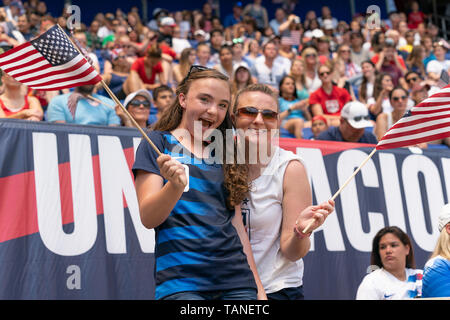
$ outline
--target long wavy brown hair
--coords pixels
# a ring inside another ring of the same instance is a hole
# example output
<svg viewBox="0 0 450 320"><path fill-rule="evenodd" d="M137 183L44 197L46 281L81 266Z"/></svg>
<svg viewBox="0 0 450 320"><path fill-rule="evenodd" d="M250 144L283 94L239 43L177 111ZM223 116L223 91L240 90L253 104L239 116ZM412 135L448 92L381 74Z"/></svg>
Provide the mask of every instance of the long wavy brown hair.
<svg viewBox="0 0 450 320"><path fill-rule="evenodd" d="M183 109L179 102L179 98L180 94L187 95L191 85L195 81L200 79L211 78L223 80L225 85L229 88L231 97L231 90L228 77L216 70L208 69L190 73L178 86L176 90L176 98L172 105L164 111L160 118L155 124L153 130L166 131L172 131L176 129L181 122L183 115ZM229 157L226 152L223 152L223 161L224 185L228 193L227 202L227 206L231 209L240 204L245 197L249 189L248 176L248 167L244 164L237 164L237 148L234 142L234 153L233 157L234 161L230 164ZM223 139L223 146L227 146L226 136L226 129L232 129L232 122L228 111L225 118L217 129L221 131Z"/></svg>

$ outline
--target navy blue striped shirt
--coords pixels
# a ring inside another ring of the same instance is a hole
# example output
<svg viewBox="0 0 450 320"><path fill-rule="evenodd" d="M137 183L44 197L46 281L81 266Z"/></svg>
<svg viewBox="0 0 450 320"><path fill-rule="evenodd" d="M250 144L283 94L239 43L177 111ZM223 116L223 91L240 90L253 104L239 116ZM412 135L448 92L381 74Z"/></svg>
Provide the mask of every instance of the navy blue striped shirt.
<svg viewBox="0 0 450 320"><path fill-rule="evenodd" d="M173 157L185 157L176 160L189 166L189 192L184 192L167 219L162 224L155 228L156 241L155 254L156 299L160 299L172 294L187 291L196 291L227 290L241 288L256 288L256 284L237 232L231 222L234 215L234 210L229 210L226 206L226 198L227 194L224 184L223 167L219 164L208 164L209 162L196 158L178 142L176 138L168 132L151 131L148 135L160 151ZM136 153L136 158L133 168L135 174L138 169L160 175L159 168L156 161L157 154L146 140L142 140Z"/></svg>

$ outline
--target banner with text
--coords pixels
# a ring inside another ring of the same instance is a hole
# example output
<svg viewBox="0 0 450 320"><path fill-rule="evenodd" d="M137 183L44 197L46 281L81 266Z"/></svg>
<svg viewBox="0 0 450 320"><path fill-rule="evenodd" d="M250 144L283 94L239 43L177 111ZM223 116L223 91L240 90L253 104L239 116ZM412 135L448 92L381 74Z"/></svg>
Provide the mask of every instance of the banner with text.
<svg viewBox="0 0 450 320"><path fill-rule="evenodd" d="M154 231L146 228L141 224L131 168L141 137L136 129L35 123L16 120L0 120L0 299L154 299ZM409 234L414 244L417 268L422 268L434 247L438 235L437 216L442 205L447 202L450 182L450 151L445 149L422 150L403 148L376 153L336 199L336 210L311 237L312 247L305 259L304 288L306 299L354 299L357 288L370 264L370 255L372 240L377 231L388 224L398 226ZM330 198L369 154L375 146L357 144L286 139L280 139L281 147L300 154L305 160L313 192L313 203L320 203Z"/></svg>

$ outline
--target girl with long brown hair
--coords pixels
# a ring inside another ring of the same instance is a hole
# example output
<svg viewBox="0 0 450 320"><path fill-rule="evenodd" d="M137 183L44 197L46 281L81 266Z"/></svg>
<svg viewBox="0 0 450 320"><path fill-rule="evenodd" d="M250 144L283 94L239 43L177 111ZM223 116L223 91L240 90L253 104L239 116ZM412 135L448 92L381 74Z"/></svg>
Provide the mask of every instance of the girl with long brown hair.
<svg viewBox="0 0 450 320"><path fill-rule="evenodd" d="M226 161L227 153L218 149L208 149L208 137L212 137L210 144L227 146L227 134L232 128L228 110L231 103L231 92L228 78L216 70L193 66L186 77L177 88L175 101L162 115L149 136L162 153L159 157L147 142L143 141L136 152L136 159L133 169L142 222L147 228L155 228L156 236L155 255L156 299L178 300L183 299L205 300L214 299L265 299L265 294L258 276L239 206L248 189L246 165L238 165L233 161Z"/></svg>

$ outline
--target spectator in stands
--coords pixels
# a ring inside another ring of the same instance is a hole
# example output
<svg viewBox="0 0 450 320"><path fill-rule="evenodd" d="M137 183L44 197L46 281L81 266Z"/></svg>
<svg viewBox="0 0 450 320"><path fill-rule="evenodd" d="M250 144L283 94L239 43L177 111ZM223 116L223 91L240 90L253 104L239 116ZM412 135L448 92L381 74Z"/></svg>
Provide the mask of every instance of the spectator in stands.
<svg viewBox="0 0 450 320"><path fill-rule="evenodd" d="M302 50L301 56L304 62L305 70L306 87L309 93L313 92L320 88L322 83L318 74L318 70L319 64L318 55L316 49L312 47L307 47Z"/></svg>
<svg viewBox="0 0 450 320"><path fill-rule="evenodd" d="M324 27L324 21L327 20L331 20L332 24L332 29L337 29L338 24L338 20L336 18L332 17L332 14L330 8L327 6L323 6L321 10L321 16L317 18L318 21L321 27Z"/></svg>
<svg viewBox="0 0 450 320"><path fill-rule="evenodd" d="M234 69L233 62L233 54L232 50L230 46L226 45L222 46L219 52L219 63L214 66L214 70L215 69L219 71L225 75L231 80L233 76Z"/></svg>
<svg viewBox="0 0 450 320"><path fill-rule="evenodd" d="M380 229L373 239L371 258L371 265L379 268L364 277L358 289L356 296L356 300L395 300L412 299L421 296L422 290L422 270L415 268L415 264L413 246L408 235L398 227L392 226Z"/></svg>
<svg viewBox="0 0 450 320"><path fill-rule="evenodd" d="M17 22L17 28L23 37L23 39L26 41L30 41L33 37L37 36L31 32L31 26L27 15L23 14L24 15L20 15ZM19 40L23 40L21 39L16 39Z"/></svg>
<svg viewBox="0 0 450 320"><path fill-rule="evenodd" d="M402 87L395 87L389 94L390 105L392 106L392 112L383 112L376 117L376 124L374 130L374 132L378 140L380 140L392 126L394 124L403 117L407 109L408 96L408 92Z"/></svg>
<svg viewBox="0 0 450 320"><path fill-rule="evenodd" d="M364 40L362 33L359 31L354 31L350 33L350 37L351 47L350 45L351 53L351 61L357 65L358 66L362 67L362 63L365 61L370 60L372 56L369 50L365 48L363 48L363 44Z"/></svg>
<svg viewBox="0 0 450 320"><path fill-rule="evenodd" d="M320 134L321 133L328 130L329 129L327 121L325 117L321 115L316 115L318 116L314 116L311 121L311 130L313 134L313 137L312 135L311 140L316 140L317 138Z"/></svg>
<svg viewBox="0 0 450 320"><path fill-rule="evenodd" d="M405 65L400 62L400 57L399 57L393 41L386 40L384 47L375 61L372 59L375 64L377 71L380 72L387 73L391 76L394 86L396 86L400 84L403 85L402 81L403 77L407 70Z"/></svg>
<svg viewBox="0 0 450 320"><path fill-rule="evenodd" d="M440 77L442 71L447 71L450 75L450 60L446 59L446 55L447 49L442 40L433 44L434 51L433 52L436 58L436 60L429 61L427 65L426 70L429 77L434 80L438 80Z"/></svg>
<svg viewBox="0 0 450 320"><path fill-rule="evenodd" d="M364 129L373 126L369 116L368 111L365 105L358 101L351 101L345 105L341 112L340 124L337 126L332 126L327 130L319 134L316 140L340 141L345 142L351 142L375 144L378 143L377 139L373 133Z"/></svg>
<svg viewBox="0 0 450 320"><path fill-rule="evenodd" d="M47 110L47 121L58 123L65 123L89 125L118 126L120 125L120 120L115 111L115 104L112 100L104 96L93 93L95 86L93 85L86 85L84 86L76 87L72 93L68 93L56 96L51 100Z"/></svg>
<svg viewBox="0 0 450 320"><path fill-rule="evenodd" d="M272 137L261 132L268 132L273 133L279 127L278 115L277 94L267 86L259 84L254 84L240 91L237 96L233 108L232 118L235 126L242 135L236 140L244 142L248 161L248 170L246 176L248 183L251 187L241 205L242 211L247 213L244 223L247 231L258 271L268 299L279 300L299 300L304 299L303 290L303 263L302 258L308 253L310 246L309 234L301 233L309 223L313 222L312 231L322 225L327 217L334 209L334 201L330 200L317 206L312 206L312 194L303 160L297 155L272 144ZM249 150L262 149L267 156L262 160L260 156L253 162Z"/></svg>
<svg viewBox="0 0 450 320"><path fill-rule="evenodd" d="M389 95L395 86L393 84L392 79L390 75L385 73L381 73L376 76L373 92L373 96L367 100L367 106L370 112L371 119L376 120L376 117L383 112L388 113L392 112L392 107L389 101Z"/></svg>
<svg viewBox="0 0 450 320"><path fill-rule="evenodd" d="M306 87L306 83L305 74L304 72L305 68L303 59L300 58L296 58L298 59L293 60L290 71L289 75L295 80L295 85L298 98L301 100L305 99L309 97L309 93Z"/></svg>
<svg viewBox="0 0 450 320"><path fill-rule="evenodd" d="M295 83L295 79L288 75L283 77L279 85L279 98L278 98L280 114L281 126L298 139L303 139L303 130L306 121L311 119L308 109L309 105L309 101L308 97L301 99L297 94Z"/></svg>
<svg viewBox="0 0 450 320"><path fill-rule="evenodd" d="M218 29L212 29L210 33L210 49L211 53L210 62L214 64L218 64L220 61L219 56L219 52L224 44L224 40L223 31Z"/></svg>
<svg viewBox="0 0 450 320"><path fill-rule="evenodd" d="M425 69L426 68L429 61L433 60L437 59L436 58L433 52L433 39L430 35L426 34L425 36L421 38L421 43L423 46L425 50L425 57L423 61L424 65Z"/></svg>
<svg viewBox="0 0 450 320"><path fill-rule="evenodd" d="M360 101L366 104L368 103L368 99L374 96L373 95L376 76L376 71L375 66L372 61L366 60L361 63L362 72L363 76L358 92L358 97Z"/></svg>
<svg viewBox="0 0 450 320"><path fill-rule="evenodd" d="M19 45L20 44L15 38L10 36L6 33L3 25L0 25L0 47L14 47Z"/></svg>
<svg viewBox="0 0 450 320"><path fill-rule="evenodd" d="M375 31L375 33L371 36L370 45L371 43L370 49L372 53L372 63L373 61L375 65L378 60L377 56L383 49L385 41L385 36L384 32L380 31ZM372 29L375 30L377 29Z"/></svg>
<svg viewBox="0 0 450 320"><path fill-rule="evenodd" d="M320 63L321 64L323 64L332 59L333 59L333 53L331 52L330 41L329 37L325 36L323 36L317 39L317 52Z"/></svg>
<svg viewBox="0 0 450 320"><path fill-rule="evenodd" d="M111 60L105 61L105 64L103 78L104 81L109 87L119 100L125 99L129 93L129 88L124 85L126 81L130 74L131 66L130 62L127 59L126 52L122 49L116 49L111 51ZM100 84L97 89L102 89Z"/></svg>
<svg viewBox="0 0 450 320"><path fill-rule="evenodd" d="M237 38L233 39L231 47L232 47L233 59L233 64L235 68L241 65L245 66L250 69L253 64L252 61L251 61L244 56L244 42L242 38Z"/></svg>
<svg viewBox="0 0 450 320"><path fill-rule="evenodd" d="M3 92L0 96L0 118L20 119L32 121L42 121L44 114L40 102L36 97L28 96L26 87L7 74L0 70L1 79L3 84Z"/></svg>
<svg viewBox="0 0 450 320"><path fill-rule="evenodd" d="M160 119L164 111L167 110L174 101L174 94L173 89L169 87L164 85L161 85L153 90L152 95L153 93L153 99L155 108L157 109L156 118L151 120L151 123L153 123Z"/></svg>
<svg viewBox="0 0 450 320"><path fill-rule="evenodd" d="M210 52L210 48L208 44L204 43L200 43L197 47L196 53L197 57L195 64L198 65L209 68L211 68L215 65L210 62L210 56L211 56Z"/></svg>
<svg viewBox="0 0 450 320"><path fill-rule="evenodd" d="M423 61L425 58L425 50L422 45L417 45L412 48L411 52L408 56L405 63L409 71L415 71L421 78L425 78L426 74L425 66L424 65ZM406 74L405 77L406 79Z"/></svg>
<svg viewBox="0 0 450 320"><path fill-rule="evenodd" d="M136 122L141 128L147 128L149 124L149 118L151 103L151 97L148 91L144 89L132 93L127 96L123 104L126 109ZM122 126L131 127L135 127L135 126L127 115L123 111L118 105L116 108L116 114L120 117Z"/></svg>
<svg viewBox="0 0 450 320"><path fill-rule="evenodd" d="M419 5L417 1L412 1L410 7L411 5L411 11L408 15L408 27L411 29L417 29L418 25L425 22L426 18L426 15L421 11L420 10Z"/></svg>
<svg viewBox="0 0 450 320"><path fill-rule="evenodd" d="M232 96L233 100L238 91L245 88L253 83L254 83L254 79L253 79L249 68L244 65L239 65L234 72L234 75L231 84Z"/></svg>
<svg viewBox="0 0 450 320"><path fill-rule="evenodd" d="M177 84L181 83L181 82L186 76L191 66L195 63L196 55L196 50L192 48L186 48L181 52L179 63L174 65L173 70L174 75L173 76Z"/></svg>
<svg viewBox="0 0 450 320"><path fill-rule="evenodd" d="M162 55L161 49L157 46L153 46L148 49L145 57L138 58L131 67L130 75L125 82L124 86L129 89L129 92L134 92L143 89L152 90L161 84L168 84L164 76L163 69L161 61ZM159 84L157 81L157 76L159 79Z"/></svg>
<svg viewBox="0 0 450 320"><path fill-rule="evenodd" d="M423 275L423 287L422 298L450 297L450 204L445 204L441 210L438 219L438 226L439 236L437 240L435 248L430 258L425 265Z"/></svg>
<svg viewBox="0 0 450 320"><path fill-rule="evenodd" d="M341 116L341 111L346 103L352 100L351 96L347 90L339 87L332 83L332 78L333 68L331 63L329 63L320 66L318 70L322 85L322 86L310 95L310 103L312 116L320 115L324 115L330 125L335 126L339 125L339 123Z"/></svg>
<svg viewBox="0 0 450 320"><path fill-rule="evenodd" d="M251 64L249 67L251 68L254 64L257 58L261 56L260 47L258 41L254 39L251 39L245 42L245 46L248 48L243 50L247 52L245 55L245 57Z"/></svg>
<svg viewBox="0 0 450 320"><path fill-rule="evenodd" d="M260 31L264 30L265 28L269 26L268 16L267 11L265 7L261 5L262 0L253 0L253 3L251 3L246 6L245 7L243 11L243 16L247 15L255 19L256 24L256 28Z"/></svg>
<svg viewBox="0 0 450 320"><path fill-rule="evenodd" d="M241 22L243 18L242 13L243 8L242 6L242 2L239 1L234 3L232 11L234 11L233 12L225 17L224 23L224 27L227 28L237 24Z"/></svg>
<svg viewBox="0 0 450 320"><path fill-rule="evenodd" d="M330 65L332 65L333 71L331 76L333 84L340 88L344 88L351 96L352 100L356 100L356 97L353 88L352 82L360 81L358 77L349 78L346 74L346 65L343 59L338 57L329 62Z"/></svg>
<svg viewBox="0 0 450 320"><path fill-rule="evenodd" d="M168 45L170 47L172 47L172 41L174 30L174 26L175 28L176 24L173 18L168 16L161 19L159 30L158 38L161 42L161 40L165 41Z"/></svg>
<svg viewBox="0 0 450 320"><path fill-rule="evenodd" d="M349 80L353 78L355 78L361 75L362 71L360 65L357 64L352 61L351 49L350 46L344 44L340 46L339 46L336 57L344 62L345 66L345 75Z"/></svg>
<svg viewBox="0 0 450 320"><path fill-rule="evenodd" d="M93 49L94 50L100 50L102 47L102 42L98 35L98 30L99 32L100 25L99 21L95 20L94 19L86 32L86 34L87 46Z"/></svg>
<svg viewBox="0 0 450 320"><path fill-rule="evenodd" d="M269 25L272 29L275 35L284 35L283 32L280 32L279 28L286 20L286 13L284 9L282 8L277 8L275 12L274 19L270 20Z"/></svg>
<svg viewBox="0 0 450 320"><path fill-rule="evenodd" d="M257 79L257 82L268 85L277 92L278 90L278 85L282 78L290 72L290 65L288 66L282 63L281 60L276 61L278 54L278 49L273 41L270 41L263 46L263 55L257 58L253 66L251 71L253 76Z"/></svg>

